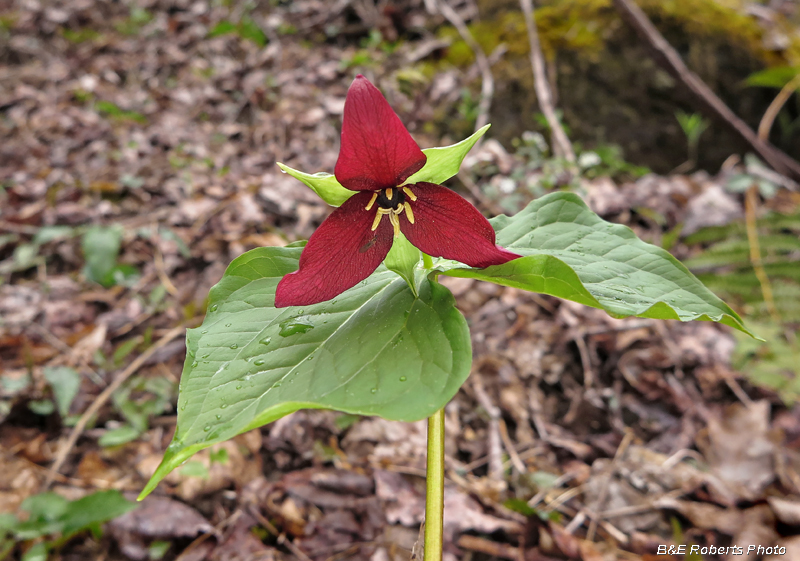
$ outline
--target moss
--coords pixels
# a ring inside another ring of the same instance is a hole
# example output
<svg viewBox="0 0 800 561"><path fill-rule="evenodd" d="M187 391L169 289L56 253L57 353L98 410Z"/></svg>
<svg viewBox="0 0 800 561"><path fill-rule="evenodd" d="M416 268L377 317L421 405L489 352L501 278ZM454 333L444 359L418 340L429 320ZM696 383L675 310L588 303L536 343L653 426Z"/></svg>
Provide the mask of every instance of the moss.
<svg viewBox="0 0 800 561"><path fill-rule="evenodd" d="M676 110L692 111L691 102L667 73L657 67L629 26L622 21L610 0L537 0L536 18L543 50L550 63L565 123L571 127L573 140L592 146L609 142L624 146L627 158L662 172L674 168L685 159L686 140L675 118ZM767 66L800 66L800 39L786 21L786 37L793 37L790 47L780 53L765 48L765 32L757 20L744 14L743 0L635 0L684 59L733 110L755 128L775 91L744 87L746 76ZM508 51L493 68L496 85L491 117L493 135L506 143L526 130L543 130L535 118L538 110L532 86L527 31L517 0L478 0L481 18L468 26L486 54L503 44ZM716 124L705 134L700 153L701 165L713 170L730 154L747 148ZM454 29L445 25L437 33L453 42L443 58L428 65L425 72L464 68L474 63L474 54ZM452 129L454 121L465 119L455 103L444 109L443 128ZM783 140L777 132L774 140L794 154L797 136ZM479 82L472 84L472 94L478 95ZM784 22L777 22L776 29L781 32Z"/></svg>

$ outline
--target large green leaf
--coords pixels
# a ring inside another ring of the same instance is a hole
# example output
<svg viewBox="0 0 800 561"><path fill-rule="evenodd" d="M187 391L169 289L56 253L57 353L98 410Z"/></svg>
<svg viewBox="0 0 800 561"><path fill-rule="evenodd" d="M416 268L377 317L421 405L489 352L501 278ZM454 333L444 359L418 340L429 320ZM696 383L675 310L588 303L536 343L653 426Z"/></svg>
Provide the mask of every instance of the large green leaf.
<svg viewBox="0 0 800 561"><path fill-rule="evenodd" d="M427 182L439 184L456 175L465 156L478 140L489 129L490 125L486 125L464 140L454 145L424 149L427 159L425 166L409 178L405 183ZM334 175L324 172L309 174L294 169L279 162L277 164L282 171L301 181L309 187L329 205L337 207L356 193L347 189L340 184Z"/></svg>
<svg viewBox="0 0 800 561"><path fill-rule="evenodd" d="M199 450L303 408L328 408L359 415L377 415L389 419L411 421L426 418L449 401L467 377L472 363L469 330L448 289L424 279L416 297L403 279L381 266L371 277L332 300L315 305L275 309L274 292L281 277L297 269L301 248L266 248L252 250L232 262L219 284L212 288L208 313L202 326L187 333L187 356L181 381L176 432L160 466L140 496L146 496L166 474Z"/></svg>
<svg viewBox="0 0 800 561"><path fill-rule="evenodd" d="M438 266L446 275L473 278L552 295L602 309L616 317L640 316L644 318L718 321L752 335L735 312L709 290L677 260L664 250L638 239L630 228L604 221L590 210L580 198L572 193L556 192L537 199L513 217L500 216L490 220L496 231L498 244L525 257L505 264L484 269L452 268L452 263Z"/></svg>

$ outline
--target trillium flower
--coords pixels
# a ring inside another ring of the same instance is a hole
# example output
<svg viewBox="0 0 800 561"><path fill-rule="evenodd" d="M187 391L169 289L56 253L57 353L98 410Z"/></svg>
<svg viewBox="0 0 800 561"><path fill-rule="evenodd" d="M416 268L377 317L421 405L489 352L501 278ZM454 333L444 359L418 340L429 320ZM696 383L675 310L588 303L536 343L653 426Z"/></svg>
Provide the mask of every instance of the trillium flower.
<svg viewBox="0 0 800 561"><path fill-rule="evenodd" d="M405 184L406 180L425 165L427 158L378 89L359 74L348 90L344 110L340 153L333 173L340 184L355 193L330 215L311 236L300 257L298 271L285 275L276 288L275 307L308 305L330 300L368 277L386 257L395 238L403 234L409 242L426 254L458 261L477 268L499 265L520 257L496 245L494 231L487 219L472 205L450 189L427 182Z"/></svg>

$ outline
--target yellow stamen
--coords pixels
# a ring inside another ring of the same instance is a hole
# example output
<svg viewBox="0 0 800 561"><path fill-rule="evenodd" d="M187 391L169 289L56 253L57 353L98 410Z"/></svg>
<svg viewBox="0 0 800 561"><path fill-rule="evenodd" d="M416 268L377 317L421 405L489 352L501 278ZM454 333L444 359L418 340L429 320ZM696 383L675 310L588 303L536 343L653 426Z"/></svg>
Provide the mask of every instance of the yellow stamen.
<svg viewBox="0 0 800 561"><path fill-rule="evenodd" d="M389 215L390 221L393 227L394 231L394 237L399 237L401 232L400 227L399 220L397 214L399 213L393 213Z"/></svg>
<svg viewBox="0 0 800 561"><path fill-rule="evenodd" d="M378 230L377 229L380 223L382 216L386 214L385 209L379 208L377 212L371 228L372 231Z"/></svg>
<svg viewBox="0 0 800 561"><path fill-rule="evenodd" d="M406 187L402 188L405 193L412 201L416 201L417 200L417 196L412 192L410 188ZM413 224L413 219L412 222Z"/></svg>
<svg viewBox="0 0 800 561"><path fill-rule="evenodd" d="M378 196L378 192L374 192L366 208L367 211L371 210L371 209L376 201Z"/></svg>
<svg viewBox="0 0 800 561"><path fill-rule="evenodd" d="M385 191L387 197L390 201L393 197L393 189L391 188L386 188Z"/></svg>
<svg viewBox="0 0 800 561"><path fill-rule="evenodd" d="M409 202L405 202L404 206L406 213L408 219L411 224L414 224L415 221L413 212L411 206Z"/></svg>

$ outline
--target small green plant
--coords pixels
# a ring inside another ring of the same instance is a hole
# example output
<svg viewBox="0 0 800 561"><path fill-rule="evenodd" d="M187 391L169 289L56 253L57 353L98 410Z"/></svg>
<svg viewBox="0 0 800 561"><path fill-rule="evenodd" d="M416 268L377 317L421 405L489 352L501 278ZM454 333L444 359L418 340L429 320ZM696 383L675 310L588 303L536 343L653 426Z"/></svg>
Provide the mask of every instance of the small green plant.
<svg viewBox="0 0 800 561"><path fill-rule="evenodd" d="M709 127L709 123L700 113L688 114L682 111L678 111L675 115L687 139L687 161L685 165L690 169L694 167L697 163L699 142L701 135Z"/></svg>
<svg viewBox="0 0 800 561"><path fill-rule="evenodd" d="M47 559L49 551L59 548L77 535L85 531L91 531L94 536L98 537L102 535L102 524L137 507L136 503L126 500L117 490L97 491L73 502L55 493L48 492L28 497L21 505L19 514L0 514L0 560L6 560L17 551L21 554L22 561L43 561Z"/></svg>
<svg viewBox="0 0 800 561"><path fill-rule="evenodd" d="M88 28L73 29L65 28L61 28L61 34L68 42L75 44L81 44L81 43L94 41L102 37L101 33L95 30Z"/></svg>
<svg viewBox="0 0 800 561"><path fill-rule="evenodd" d="M68 226L46 226L39 229L30 242L20 243L16 246L12 255L10 258L0 262L0 274L7 274L26 270L45 263L45 258L41 253L42 246L50 242L67 239L76 235L76 229ZM4 238L4 240L9 242L16 241L16 238Z"/></svg>
<svg viewBox="0 0 800 561"><path fill-rule="evenodd" d="M115 24L115 29L120 33L124 35L133 36L138 35L142 27L151 21L153 17L151 13L145 9L137 6L131 6L130 10L129 17Z"/></svg>
<svg viewBox="0 0 800 561"><path fill-rule="evenodd" d="M114 120L123 121L132 121L141 124L146 124L147 120L144 115L135 111L125 110L122 109L112 102L101 100L95 103L95 108L97 112L106 117Z"/></svg>
<svg viewBox="0 0 800 561"><path fill-rule="evenodd" d="M174 384L168 380L160 377L154 378L134 377L113 395L113 403L116 410L124 418L125 423L111 429L100 437L99 444L104 447L120 445L134 440L148 430L150 418L161 414L170 409L175 390ZM123 344L120 349L126 347L132 351L132 346ZM133 339L128 342L140 343L140 339Z"/></svg>
<svg viewBox="0 0 800 561"><path fill-rule="evenodd" d="M209 31L208 36L210 38L231 34L237 35L242 39L251 41L260 47L264 47L268 41L267 37L259 25L251 18L245 14L237 23L227 20L223 20L218 23Z"/></svg>
<svg viewBox="0 0 800 561"><path fill-rule="evenodd" d="M120 226L93 226L84 232L81 242L81 247L86 263L83 272L87 279L107 287L118 285L127 286L137 278L138 270L131 265L117 263L121 247L123 231Z"/></svg>

